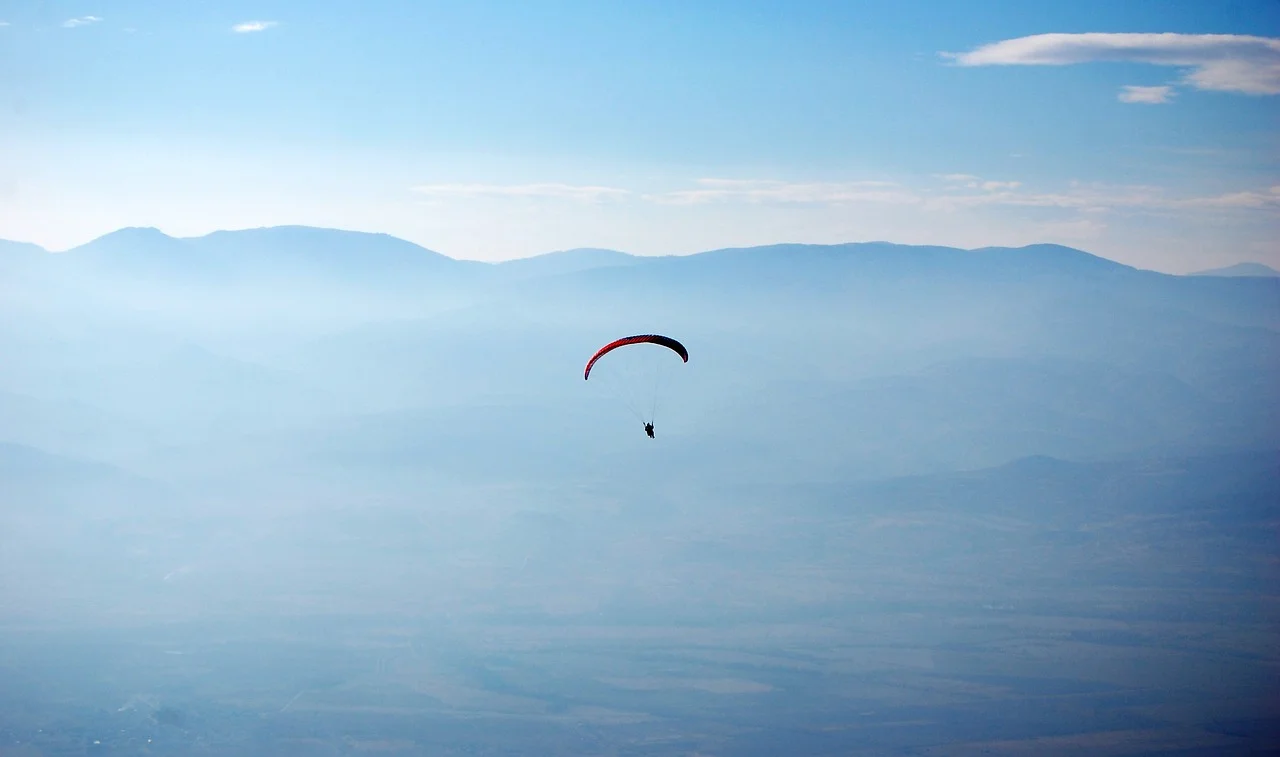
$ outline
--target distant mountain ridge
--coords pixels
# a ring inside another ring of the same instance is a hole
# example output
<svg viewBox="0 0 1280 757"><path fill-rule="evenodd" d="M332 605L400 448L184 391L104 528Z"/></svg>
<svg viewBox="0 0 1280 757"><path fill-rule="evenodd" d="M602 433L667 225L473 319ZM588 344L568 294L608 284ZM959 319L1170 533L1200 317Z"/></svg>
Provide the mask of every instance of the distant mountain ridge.
<svg viewBox="0 0 1280 757"><path fill-rule="evenodd" d="M572 249L498 263L458 260L390 235L297 226L214 232L201 237L174 238L152 228L125 228L65 252L40 254L34 245L0 244L0 290L11 303L42 310L57 302L97 303L141 314L163 307L174 313L217 310L234 301L226 316L248 321L272 313L350 322L364 318L412 318L464 308L490 310L489 319L507 305L574 323L584 311L609 312L633 322L662 313L668 320L695 317L696 322L728 324L793 307L859 323L894 311L904 318L933 309L999 308L1004 303L1073 299L1082 307L1094 309L1103 290L1150 303L1179 301L1181 307L1220 321L1274 328L1275 279L1258 277L1186 277L1139 269L1074 248L1053 244L971 249L873 242L834 244L783 244L711 250L688 255L640 256L599 248ZM940 334L946 324L921 324L917 326Z"/></svg>
<svg viewBox="0 0 1280 757"><path fill-rule="evenodd" d="M291 269L308 268L333 274L362 276L380 271L406 273L468 267L466 262L455 260L407 241L389 235L298 226L282 226L234 231L217 231L200 237L180 238L169 236L153 228L128 228L119 230L57 255L70 263L85 263L106 274L124 266L174 273L184 272L195 275L260 275L286 267Z"/></svg>
<svg viewBox="0 0 1280 757"><path fill-rule="evenodd" d="M389 234L306 226L291 225L234 230L220 230L196 237L173 237L153 227L125 227L61 252L52 252L36 244L0 239L0 272L14 268L20 256L31 263L42 253L99 267L129 265L206 274L240 268L259 273L285 263L345 273L415 269L497 271L509 279L572 274L601 268L628 267L652 262L696 259L703 262L734 256L788 259L802 254L812 257L858 255L873 264L887 253L909 265L934 265L964 253L971 263L976 261L1026 272L1037 268L1081 272L1140 270L1077 248L1042 242L1019 247L964 248L932 245L912 245L881 241L822 244L790 243L714 249L685 255L637 255L605 248L576 248L493 262L457 259ZM1195 272L1189 276L1220 277L1280 277L1280 271L1254 261Z"/></svg>
<svg viewBox="0 0 1280 757"><path fill-rule="evenodd" d="M829 254L878 256L890 252L924 263L962 253L993 259L1050 261L1057 265L1131 268L1122 264L1078 249L1054 244L1035 244L1017 248L989 247L971 249L943 246L907 245L888 242L856 242L826 245L793 243L717 249L687 255L641 256L609 249L581 247L492 263L453 258L391 235L305 226L279 226L239 230L221 230L197 237L172 237L152 227L125 227L63 252L49 254L103 263L125 260L136 264L176 256L200 263L260 260L269 255L278 259L334 265L357 259L389 266L424 265L492 268L525 275L554 275L606 267L629 266L652 261L719 258L727 255L782 256ZM0 240L0 255L48 251L34 244Z"/></svg>
<svg viewBox="0 0 1280 757"><path fill-rule="evenodd" d="M663 424L664 439L689 439L689 465L739 476L746 458L755 477L847 478L980 467L1030 453L1077 459L1160 450L1232 449L1276 445L1280 414L1273 377L1280 362L1280 280L1251 277L1188 277L1145 271L1061 245L969 249L881 242L729 248L682 256L634 256L614 250L579 249L497 264L456 260L389 235L277 226L180 240L153 229L125 229L64 253L39 253L27 245L0 248L0 439L65 454L125 463L132 450L151 448L153 428L171 445L232 429L265 433L307 422L326 453L384 448L417 460L507 459L488 474L553 469L559 445L547 443L547 418L577 419L554 432L585 439L600 417L580 404L605 388L581 382L581 364L605 340L629 333L677 334L692 355L679 401ZM380 419L321 430L339 418L410 412L401 435ZM688 465L676 457L663 462L672 471Z"/></svg>
<svg viewBox="0 0 1280 757"><path fill-rule="evenodd" d="M48 252L45 249L33 243L21 242L0 239L0 258L11 256L33 254L43 254Z"/></svg>
<svg viewBox="0 0 1280 757"><path fill-rule="evenodd" d="M562 275L596 268L635 265L643 262L644 258L615 250L595 248L576 248L498 262L496 265L506 273L518 276Z"/></svg>
<svg viewBox="0 0 1280 757"><path fill-rule="evenodd" d="M1201 271L1191 274L1195 276L1240 277L1266 277L1271 278L1280 277L1280 271L1260 263L1254 262L1243 262L1234 265Z"/></svg>

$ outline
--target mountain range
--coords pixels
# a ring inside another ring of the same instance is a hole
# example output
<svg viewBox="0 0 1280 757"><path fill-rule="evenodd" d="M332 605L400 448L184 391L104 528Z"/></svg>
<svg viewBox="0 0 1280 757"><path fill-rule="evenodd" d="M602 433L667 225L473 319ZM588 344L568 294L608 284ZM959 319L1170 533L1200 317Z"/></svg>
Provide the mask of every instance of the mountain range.
<svg viewBox="0 0 1280 757"><path fill-rule="evenodd" d="M968 250L883 243L766 246L658 258L585 248L496 264L458 261L386 235L282 226L178 240L153 229L125 229L61 254L9 242L0 247L4 325L0 327L2 440L119 463L176 444L204 444L203 461L232 453L247 434L305 435L290 450L336 434L330 453L359 447L372 432L384 449L421 450L415 464L474 445L473 455L450 471L536 470L551 418L560 445L603 434L580 459L629 454L616 438L621 404L583 414L596 389L571 380L594 347L627 332L671 333L685 341L694 357L665 401L666 450L693 445L675 466L744 468L756 475L873 476L989 466L1029 453L1088 459L1153 451L1252 448L1280 443L1280 282L1266 277L1174 276L1134 268L1057 244Z"/></svg>
<svg viewBox="0 0 1280 757"><path fill-rule="evenodd" d="M367 276L441 274L490 269L499 277L532 277L572 273L597 268L627 266L663 257L637 256L610 249L579 248L493 263L454 259L390 235L299 226L285 226L230 231L217 231L200 237L176 238L150 227L126 227L60 253L51 252L34 244L0 239L0 261L9 269L41 265L42 252L69 268L121 275L200 277L227 280L286 272L295 275L308 270L317 275L346 275L361 279ZM905 249L911 246L875 242L838 245L777 245L736 250L716 250L684 257L750 252L763 255L874 248ZM1091 259L1101 266L1121 265L1078 250L1057 245L1034 245L1020 249L1037 255L1037 266L1056 260L1061 265L1084 265ZM1260 263L1246 262L1190 274L1198 276L1280 276L1280 272ZM914 260L932 261L963 251L957 248L915 246ZM984 248L967 252L997 254L1010 248Z"/></svg>
<svg viewBox="0 0 1280 757"><path fill-rule="evenodd" d="M1280 279L1261 276L1166 276L1058 245L973 249L888 244L778 245L652 258L587 248L496 264L452 260L390 236L287 227L175 239L149 229L126 229L65 253L0 243L0 730L24 748L81 753L91 738L165 755L210 748L252 755L437 745L438 751L704 753L917 754L965 741L1003 752L1162 753L1192 737L1214 755L1275 743L1274 527L1280 516ZM652 331L680 339L690 361L648 344L609 352L583 381L583 364L605 342ZM656 418L656 439L643 433L641 418Z"/></svg>
<svg viewBox="0 0 1280 757"><path fill-rule="evenodd" d="M1253 262L1243 262L1229 266L1201 271L1191 275L1206 276L1251 277L1280 277L1280 272L1264 264Z"/></svg>

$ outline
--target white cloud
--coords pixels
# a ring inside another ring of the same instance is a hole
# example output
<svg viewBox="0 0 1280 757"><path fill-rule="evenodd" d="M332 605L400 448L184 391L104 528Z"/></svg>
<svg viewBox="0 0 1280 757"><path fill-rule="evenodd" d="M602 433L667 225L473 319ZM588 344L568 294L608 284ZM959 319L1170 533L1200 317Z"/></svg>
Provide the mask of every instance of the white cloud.
<svg viewBox="0 0 1280 757"><path fill-rule="evenodd" d="M1022 185L1019 181L1000 181L984 180L978 176L967 174L939 174L935 176L950 184L959 184L972 189L982 189L988 191L1015 189Z"/></svg>
<svg viewBox="0 0 1280 757"><path fill-rule="evenodd" d="M1213 196L1189 199L1181 201L1180 206L1185 207L1193 207L1227 209L1280 209L1280 186L1274 186L1265 191L1242 191Z"/></svg>
<svg viewBox="0 0 1280 757"><path fill-rule="evenodd" d="M746 180L705 178L697 181L701 188L648 195L644 198L663 204L694 205L715 202L731 202L801 204L841 204L859 202L915 203L920 199L913 194L891 183L879 181L829 182L791 182L776 180Z"/></svg>
<svg viewBox="0 0 1280 757"><path fill-rule="evenodd" d="M0 27L6 27L10 26L10 23L6 21L0 21Z"/></svg>
<svg viewBox="0 0 1280 757"><path fill-rule="evenodd" d="M255 20L240 23L233 26L232 30L237 33L246 33L261 32L278 25L276 21L261 21Z"/></svg>
<svg viewBox="0 0 1280 757"><path fill-rule="evenodd" d="M697 188L639 195L642 199L658 205L698 206L711 204L800 205L847 207L858 205L883 205L916 206L928 211L952 212L987 207L1056 209L1089 217L1121 212L1138 213L1172 213L1192 211L1280 211L1280 186L1259 190L1245 190L1207 196L1175 196L1160 188L1148 186L1122 186L1073 182L1064 187L1047 191L1026 188L1021 181L990 180L967 174L938 174L941 184L908 186L875 181L823 182L793 182L777 180L697 179Z"/></svg>
<svg viewBox="0 0 1280 757"><path fill-rule="evenodd" d="M1092 215L1122 212L1168 213L1194 210L1211 211L1280 211L1280 185L1263 190L1245 190L1215 195L1192 197L1172 196L1158 187L1140 186L1119 186L1074 183L1059 191L1018 191L1020 182L981 182L967 184L965 188L977 190L970 193L958 193L955 188L949 188L940 193L927 193L924 205L929 209L948 211L981 207L999 206L1037 208L1053 208Z"/></svg>
<svg viewBox="0 0 1280 757"><path fill-rule="evenodd" d="M1066 65L1099 61L1134 62L1187 68L1183 82L1198 89L1260 95L1280 94L1280 38L1241 35L1157 33L1086 33L1082 34L1043 34L1006 40L986 45L965 53L941 53L962 66L1013 65Z"/></svg>
<svg viewBox="0 0 1280 757"><path fill-rule="evenodd" d="M602 186L580 185L571 185L560 183L533 183L509 185L479 184L431 184L412 187L412 191L435 197L472 198L479 197L534 198L547 198L566 199L584 202L598 202L621 199L631 194L628 190Z"/></svg>
<svg viewBox="0 0 1280 757"><path fill-rule="evenodd" d="M1089 240L1086 249L1134 264L1164 270L1200 270L1217 264L1214 255L1243 255L1280 268L1280 191L1280 178L1233 182L1223 173L1209 190L1193 182L1156 186L1038 180L1010 166L981 173L967 161L940 163L932 173L969 172L977 182L1021 180L1021 187L990 191L930 175L826 174L805 176L755 175L762 182L726 181L696 182L697 175L623 180L582 167L511 166L509 157L442 156L416 163L399 152L319 155L300 145L261 153L203 149L196 143L122 144L108 151L94 142L66 143L20 137L0 141L0 238L25 239L61 250L125 225L156 226L175 236L195 236L220 228L247 228L293 223L387 232L455 256L495 260L587 245L648 254L666 254L779 242L830 243L873 239L967 247ZM754 184L837 184L861 193L887 189L857 181L866 178L898 180L892 189L917 200L897 204L873 201L814 204L729 200L681 205L642 198L677 190L748 189ZM571 186L607 184L614 199L593 203L568 199L520 198L533 192L565 194L564 188L533 190L530 183L548 178ZM446 180L476 196L481 187L498 185L488 196L458 197ZM415 184L435 184L424 195L408 191ZM425 203L440 203L436 212L423 212ZM396 195L384 194L388 186L402 188ZM6 180L14 187L11 196L4 196Z"/></svg>
<svg viewBox="0 0 1280 757"><path fill-rule="evenodd" d="M1138 104L1161 104L1169 102L1173 95L1172 86L1135 86L1129 85L1123 87L1117 98L1122 102Z"/></svg>
<svg viewBox="0 0 1280 757"><path fill-rule="evenodd" d="M66 28L73 28L97 23L102 21L102 18L90 15L88 16L76 17L67 20L63 22L62 26Z"/></svg>

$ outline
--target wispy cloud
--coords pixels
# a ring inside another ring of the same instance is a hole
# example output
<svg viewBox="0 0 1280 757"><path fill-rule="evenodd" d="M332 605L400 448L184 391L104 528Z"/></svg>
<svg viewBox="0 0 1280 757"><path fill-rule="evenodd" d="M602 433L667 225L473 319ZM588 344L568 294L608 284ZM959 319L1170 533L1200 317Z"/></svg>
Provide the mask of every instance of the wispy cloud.
<svg viewBox="0 0 1280 757"><path fill-rule="evenodd" d="M1241 35L1157 33L1085 33L1081 34L1043 34L1006 40L986 45L965 53L941 53L963 66L1014 65L1067 65L1099 61L1132 62L1187 68L1183 82L1198 89L1260 95L1280 95L1280 38Z"/></svg>
<svg viewBox="0 0 1280 757"><path fill-rule="evenodd" d="M1139 186L1120 186L1074 183L1058 191L1041 191L1021 190L1018 182L980 182L976 186L966 185L979 190L965 193L952 190L926 194L925 208L952 211L969 208L996 206L1061 209L1092 215L1120 212L1146 212L1157 213L1184 212L1192 210L1243 211L1280 211L1280 185L1258 190L1245 190L1215 195L1184 197L1173 196L1159 187Z"/></svg>
<svg viewBox="0 0 1280 757"><path fill-rule="evenodd" d="M919 183L911 186L875 181L823 182L793 182L778 180L699 179L696 188L641 195L642 199L659 204L688 206L718 203L843 206L885 204L918 207L926 211L950 212L987 207L1056 209L1089 218L1111 213L1173 213L1193 211L1280 211L1280 186L1205 196L1176 196L1158 187L1093 184L1074 182L1064 187L1047 190L1029 188L1017 180L994 180L968 174L937 174L938 184Z"/></svg>
<svg viewBox="0 0 1280 757"><path fill-rule="evenodd" d="M978 176L967 174L941 174L936 176L945 182L955 185L961 185L967 188L984 190L989 192L994 191L1015 189L1021 186L1021 181L1007 181L985 180Z"/></svg>
<svg viewBox="0 0 1280 757"><path fill-rule="evenodd" d="M1124 86L1118 96L1120 102L1139 104L1161 104L1169 102L1173 95L1173 90L1171 86L1131 86Z"/></svg>
<svg viewBox="0 0 1280 757"><path fill-rule="evenodd" d="M809 182L766 179L701 178L693 182L693 187L648 193L618 187L556 183L496 184L474 183L427 184L410 187L413 192L435 200L498 199L555 200L595 204L633 199L662 206L751 205L780 207L813 206L840 208L887 206L913 207L925 212L953 213L988 208L1055 209L1065 215L1061 222L1102 218L1109 214L1280 213L1280 186L1238 190L1214 195L1194 196L1178 195L1159 187L1073 182L1064 186L1045 188L1029 187L1017 180L995 180L968 174L936 174L933 181L903 184L880 181Z"/></svg>
<svg viewBox="0 0 1280 757"><path fill-rule="evenodd" d="M90 15L68 19L61 25L66 28L73 28L97 23L102 21L102 18Z"/></svg>
<svg viewBox="0 0 1280 757"><path fill-rule="evenodd" d="M926 207L933 210L953 211L980 207L1003 206L1038 208L1054 208L1091 213L1104 213L1123 207L1154 207L1159 204L1160 194L1155 190L1143 187L1135 188L1073 187L1059 191L1041 191L1019 190L1015 187L996 190L984 190L979 186L973 186L974 192L958 192L954 189L937 193L930 193L926 202Z"/></svg>
<svg viewBox="0 0 1280 757"><path fill-rule="evenodd" d="M266 21L254 20L235 24L231 29L236 33L248 33L261 32L278 25L277 21Z"/></svg>
<svg viewBox="0 0 1280 757"><path fill-rule="evenodd" d="M697 180L698 188L646 195L646 199L665 204L692 205L719 202L775 203L792 204L841 204L857 202L911 203L919 201L916 196L892 183L879 181L827 182L792 182L776 180L746 180L706 178Z"/></svg>
<svg viewBox="0 0 1280 757"><path fill-rule="evenodd" d="M431 184L412 187L414 192L435 197L448 198L500 197L513 198L552 198L594 203L625 198L631 194L628 190L605 186L583 185L572 185L560 183L538 183L505 185L469 183L465 184Z"/></svg>
<svg viewBox="0 0 1280 757"><path fill-rule="evenodd" d="M10 22L4 21L0 21L0 27L6 27L10 26Z"/></svg>
<svg viewBox="0 0 1280 757"><path fill-rule="evenodd" d="M1265 191L1242 191L1207 197L1195 198L1182 201L1181 206L1186 207L1197 207L1231 209L1273 209L1280 210L1280 185L1271 187Z"/></svg>

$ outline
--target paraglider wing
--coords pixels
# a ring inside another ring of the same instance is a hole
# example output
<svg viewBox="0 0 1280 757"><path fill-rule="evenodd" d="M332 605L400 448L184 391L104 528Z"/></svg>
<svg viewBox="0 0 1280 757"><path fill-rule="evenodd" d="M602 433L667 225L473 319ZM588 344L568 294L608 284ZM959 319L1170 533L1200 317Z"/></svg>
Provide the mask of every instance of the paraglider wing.
<svg viewBox="0 0 1280 757"><path fill-rule="evenodd" d="M584 380L588 379L593 366L602 356L617 348L629 345L647 343L656 344L670 349L675 352L687 363L689 358L686 348L679 342L669 337L651 334L649 335L639 335L622 338L608 344L598 350L592 357L587 364L584 371Z"/></svg>

